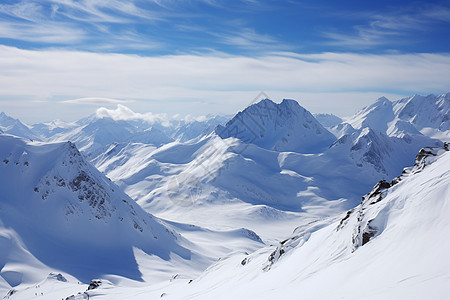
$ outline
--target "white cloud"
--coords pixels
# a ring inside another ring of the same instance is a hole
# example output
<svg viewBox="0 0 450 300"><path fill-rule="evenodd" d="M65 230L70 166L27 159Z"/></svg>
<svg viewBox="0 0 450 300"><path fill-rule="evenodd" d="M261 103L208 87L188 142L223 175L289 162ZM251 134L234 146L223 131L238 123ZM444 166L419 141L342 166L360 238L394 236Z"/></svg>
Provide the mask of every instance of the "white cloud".
<svg viewBox="0 0 450 300"><path fill-rule="evenodd" d="M125 103L134 102L131 100L120 100L108 98L92 97L83 97L85 98L80 98L68 100L61 101L61 103L76 104L86 104L98 106L107 103L105 104L110 104Z"/></svg>
<svg viewBox="0 0 450 300"><path fill-rule="evenodd" d="M194 116L188 115L175 114L171 116L165 113L161 113L157 114L152 112L140 113L135 112L128 107L118 103L115 109L110 109L103 107L98 108L95 113L97 118L110 118L114 120L143 120L151 124L158 123L162 124L164 126L169 126L172 121L184 121L188 122L197 121L201 122L210 119L214 115L204 116L206 115Z"/></svg>
<svg viewBox="0 0 450 300"><path fill-rule="evenodd" d="M342 53L328 53L301 55L290 53L278 53L254 58L241 56L221 55L177 55L152 57L118 54L106 54L56 50L32 51L0 46L0 99L23 99L62 100L94 97L113 99L132 99L136 101L127 104L134 110L198 115L210 113L233 113L244 108L261 90L278 97L293 98L305 95L315 99L314 106L318 112L333 112L326 108L334 102L333 95L344 95L349 98L339 97L339 105L335 105L338 114L345 115L367 104L360 95L377 95L390 94L403 95L447 92L450 88L448 84L448 71L450 67L450 54L397 54L373 55ZM54 107L61 115L68 105ZM78 106L84 105L82 100L78 100ZM321 99L311 95L324 95Z"/></svg>
<svg viewBox="0 0 450 300"><path fill-rule="evenodd" d="M267 50L267 47L276 48L285 48L282 43L278 41L270 35L257 33L254 29L250 28L236 28L230 33L211 33L220 38L222 43L242 47L249 48L265 47Z"/></svg>
<svg viewBox="0 0 450 300"><path fill-rule="evenodd" d="M96 116L99 118L111 118L114 120L144 120L152 124L156 122L161 123L166 126L170 120L167 114L154 114L150 112L142 114L141 113L137 113L133 111L129 108L123 105L118 104L116 109L110 109L103 107L96 109Z"/></svg>
<svg viewBox="0 0 450 300"><path fill-rule="evenodd" d="M85 40L87 37L85 31L64 24L58 23L58 24L50 22L44 23L19 23L10 21L0 20L0 38L7 38L31 42L65 44L73 44Z"/></svg>

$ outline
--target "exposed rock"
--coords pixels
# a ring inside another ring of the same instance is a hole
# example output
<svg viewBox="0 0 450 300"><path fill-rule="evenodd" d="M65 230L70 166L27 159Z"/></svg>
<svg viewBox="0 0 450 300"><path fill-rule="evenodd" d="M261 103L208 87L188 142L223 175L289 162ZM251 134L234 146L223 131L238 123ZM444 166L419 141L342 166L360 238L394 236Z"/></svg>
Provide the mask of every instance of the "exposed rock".
<svg viewBox="0 0 450 300"><path fill-rule="evenodd" d="M87 290L91 290L96 289L102 285L102 281L97 279L95 280L91 280L90 285L89 285Z"/></svg>

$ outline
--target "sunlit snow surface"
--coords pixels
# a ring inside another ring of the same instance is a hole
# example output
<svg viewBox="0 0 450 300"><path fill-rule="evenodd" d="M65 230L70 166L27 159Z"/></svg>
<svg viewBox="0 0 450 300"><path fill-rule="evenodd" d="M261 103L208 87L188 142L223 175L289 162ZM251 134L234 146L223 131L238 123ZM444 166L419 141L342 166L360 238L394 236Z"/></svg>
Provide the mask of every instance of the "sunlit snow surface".
<svg viewBox="0 0 450 300"><path fill-rule="evenodd" d="M75 123L53 122L29 126L5 115L0 115L0 294L12 299L61 299L73 295L72 299L154 299L162 297L169 299L274 299L401 299L445 299L449 285L449 266L444 256L450 249L446 239L448 209L450 159L442 141L449 141L449 94L437 96L415 96L392 102L384 98L337 125L340 119L331 115L318 115L321 125L309 112L292 100L276 104L266 99L239 113L227 123L220 117L190 122L178 121L168 124L95 115ZM87 290L90 280L101 279L98 288ZM361 198L381 179L386 180L376 186L361 202ZM414 161L420 149L428 146L437 147L426 150ZM398 178L404 167L414 165ZM388 184L393 178L396 184Z"/></svg>
<svg viewBox="0 0 450 300"><path fill-rule="evenodd" d="M446 236L449 231L450 197L450 152L442 150L433 150L434 154L425 159L426 166L421 165L408 169L396 184L386 189L381 189L380 194L366 199L363 203L352 210L347 218L345 213L340 219L319 230L312 225L298 229L292 239L285 242L284 253L271 264L270 258L276 247L263 248L249 255L237 254L215 263L198 278L191 282L186 279L175 280L160 286L133 288L102 289L92 293L100 299L146 299L163 295L167 299L368 299L446 299L450 291L450 260L446 259L450 246ZM376 233L363 245L357 241L358 230L366 231L368 222Z"/></svg>

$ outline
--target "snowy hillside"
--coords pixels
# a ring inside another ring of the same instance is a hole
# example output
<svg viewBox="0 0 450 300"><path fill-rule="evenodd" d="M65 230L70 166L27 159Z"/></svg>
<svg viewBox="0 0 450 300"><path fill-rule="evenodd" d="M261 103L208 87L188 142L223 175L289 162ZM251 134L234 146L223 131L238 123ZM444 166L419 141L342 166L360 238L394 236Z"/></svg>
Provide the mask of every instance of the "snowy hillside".
<svg viewBox="0 0 450 300"><path fill-rule="evenodd" d="M334 142L335 137L329 132L313 117L311 113L299 105L297 101L284 99L280 104L276 104L267 98L258 103L250 106L243 111L239 113L223 127L219 126L216 130L217 134L224 139L230 137L234 137L239 139L246 143L252 143L258 146L269 150L282 151L289 151L301 153L319 153L325 149Z"/></svg>
<svg viewBox="0 0 450 300"><path fill-rule="evenodd" d="M450 184L450 152L443 149L428 148L419 153L414 167L406 169L402 175L391 183L381 182L363 199L360 205L342 215L341 219L317 231L313 226L297 228L292 238L281 241L278 247L266 248L249 255L235 255L212 266L201 276L189 285L174 284L163 289L169 299L289 299L299 296L303 299L445 299L450 292L450 260L446 259L450 248L448 240L442 237L450 230L449 214Z"/></svg>
<svg viewBox="0 0 450 300"><path fill-rule="evenodd" d="M28 259L71 274L83 280L102 274L116 274L139 280L141 275L134 258L133 249L135 247L150 255L155 255L167 261L173 253L188 260L191 252L179 245L181 237L164 226L160 221L144 211L115 185L84 160L72 143L44 144L30 144L13 136L1 135L0 140L0 191L0 213L2 240L0 277L12 286L32 280L27 271L20 271L26 268ZM18 257L30 257L23 261ZM15 264L23 264L18 269Z"/></svg>
<svg viewBox="0 0 450 300"><path fill-rule="evenodd" d="M69 296L68 291L80 289L76 282L81 281L85 283L96 277L109 278L115 282L131 280L138 281L157 281L166 280L177 273L192 277L225 253L255 249L263 243L256 234L246 229L213 231L178 223L166 223L145 212L117 186L87 162L72 143L31 143L16 137L2 134L0 138L0 235L0 293L18 289L16 295L31 295L35 290L26 287L38 283L50 273L54 274L61 273L67 282L52 275L44 281L45 285L61 285L62 290L55 294ZM198 235L205 236L218 241L215 247L205 247L204 242ZM189 236L189 240L176 232ZM44 289L46 294L51 291Z"/></svg>

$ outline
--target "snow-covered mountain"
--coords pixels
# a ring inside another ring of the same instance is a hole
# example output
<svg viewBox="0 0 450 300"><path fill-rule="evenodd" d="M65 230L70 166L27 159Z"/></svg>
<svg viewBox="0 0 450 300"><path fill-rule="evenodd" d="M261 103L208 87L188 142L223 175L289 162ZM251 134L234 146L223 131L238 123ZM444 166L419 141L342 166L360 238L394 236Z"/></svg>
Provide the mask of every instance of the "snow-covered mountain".
<svg viewBox="0 0 450 300"><path fill-rule="evenodd" d="M319 113L317 114L313 114L313 115L319 123L320 123L326 128L330 128L342 123L343 119L333 114L325 113Z"/></svg>
<svg viewBox="0 0 450 300"><path fill-rule="evenodd" d="M231 251L249 251L261 246L262 241L254 232L244 229L213 231L180 223L165 222L146 212L117 186L85 160L73 143L69 142L48 144L29 141L2 133L0 141L0 292L16 294L16 288L21 287L21 293L27 300L36 290L31 290L26 286L35 285L50 273L52 275L41 283L47 285L62 284L65 288L54 295L66 295L65 289L80 289L76 281L88 282L94 278L115 278L114 283L122 280L147 281L163 281L179 273L191 277L203 270L220 256ZM206 248L202 239L198 235L217 240L216 248ZM189 237L189 241L178 232ZM58 277L58 273L66 274Z"/></svg>
<svg viewBox="0 0 450 300"><path fill-rule="evenodd" d="M223 127L219 126L216 130L217 134L224 139L231 137L235 137L247 143L251 143L263 148L270 150L281 151L288 151L302 153L320 153L334 142L335 137L328 131L315 119L311 113L299 105L297 101L284 99L279 105L268 99L264 99L259 102L248 107L243 111L239 113Z"/></svg>
<svg viewBox="0 0 450 300"><path fill-rule="evenodd" d="M75 143L88 157L93 158L104 151L107 146L113 143L141 143L150 144L157 147L170 142L174 141L166 135L160 130L152 127L142 128L144 125L138 126L130 122L122 120L114 120L111 118L103 117L101 118L96 118L84 125L75 128L71 131L56 135L50 138L50 140L57 141L69 140Z"/></svg>
<svg viewBox="0 0 450 300"><path fill-rule="evenodd" d="M337 156L342 155L350 157L359 168L373 170L377 172L376 177L390 180L398 174L404 167L413 163L415 155L422 147L431 146L441 146L444 144L439 140L433 139L423 135L415 129L408 126L401 121L398 122L390 128L395 128L395 132L390 135L374 130L370 127L365 127L345 135L335 142L327 152L332 153Z"/></svg>
<svg viewBox="0 0 450 300"><path fill-rule="evenodd" d="M180 118L136 113L121 105L115 110L99 109L97 113L75 123L53 122L20 127L19 135L30 133L36 138L53 143L35 142L8 135L10 127L20 121L5 117L0 133L0 292L12 299L28 299L45 292L48 299L95 297L102 299L195 298L255 298L290 297L300 287L306 299L313 298L312 291L332 277L330 290L335 289L340 297L359 298L361 286L377 295L402 295L409 283L425 287L432 277L444 287L448 266L433 269L426 266L437 263L430 256L415 275L411 262L419 259L418 252L430 249L419 244L436 243L432 227L445 232L449 229L442 217L447 211L436 201L448 198L448 153L443 148L448 135L449 94L438 96L415 96L392 102L384 97L344 121L332 115L319 114L316 118L294 100L284 100L278 104L266 99L243 110L226 123L227 117ZM401 270L383 279L380 274L384 263ZM409 247L414 250L407 263L398 262ZM328 288L320 292L319 298L334 298ZM425 229L418 228L411 220L420 218ZM373 278L382 284L370 286L365 278ZM404 167L413 164L416 158L416 166L408 169L398 178ZM428 204L423 215L417 216L419 209ZM443 255L442 251L429 250L432 254ZM87 283L96 277L86 293ZM360 199L378 182L372 192ZM429 287L437 287L432 279Z"/></svg>
<svg viewBox="0 0 450 300"><path fill-rule="evenodd" d="M47 140L52 137L58 134L62 134L67 132L73 129L78 126L79 126L79 124L72 122L73 123L69 123L59 120L54 120L54 121L42 123L33 124L31 127L32 131L42 139L40 140Z"/></svg>
<svg viewBox="0 0 450 300"><path fill-rule="evenodd" d="M428 146L442 146L442 141L450 140L450 130L446 129L448 116L450 112L450 93L438 96L430 95L426 97L416 95L411 97L392 102L384 97L380 98L372 104L364 108L352 117L329 129L339 140L331 147L339 149L338 152L346 152L354 160L355 164L361 167L368 164L380 174L380 178L391 179L404 167L413 163L414 154L421 148Z"/></svg>
<svg viewBox="0 0 450 300"><path fill-rule="evenodd" d="M0 112L0 130L2 130L2 132L34 140L39 139L37 135L31 130L31 128L24 124L19 120L11 117L7 115L3 112Z"/></svg>
<svg viewBox="0 0 450 300"><path fill-rule="evenodd" d="M51 268L66 272L84 281L105 274L117 274L140 281L141 274L134 258L133 249L137 248L149 255L154 255L168 261L173 254L185 259L190 258L191 252L180 245L182 237L165 226L160 220L145 212L118 187L87 162L72 143L42 144L30 143L12 136L0 135L0 231L2 243L0 249L1 280L13 286L23 283L30 283L34 277L29 278L31 272L25 271L28 263L32 261L30 268L34 267L38 268L43 264Z"/></svg>
<svg viewBox="0 0 450 300"><path fill-rule="evenodd" d="M422 96L416 95L402 99L393 102L384 97L381 98L371 105L364 108L352 117L345 121L356 129L367 127L377 131L391 135L397 131L398 127L401 127L403 132L417 134L418 131L428 136L448 140L450 139L450 93L435 96L435 95Z"/></svg>
<svg viewBox="0 0 450 300"><path fill-rule="evenodd" d="M419 152L414 166L405 170L402 175L391 182L381 181L363 199L361 204L344 214L329 225L318 229L313 224L297 228L291 237L282 241L276 246L262 249L249 255L235 255L212 266L201 276L184 289L180 283L164 289L166 294L175 299L272 299L277 298L288 299L300 297L304 299L446 299L450 291L450 260L446 259L450 248L450 242L443 237L449 231L450 197L450 152L440 148L427 148Z"/></svg>
<svg viewBox="0 0 450 300"><path fill-rule="evenodd" d="M355 206L363 194L380 179L393 179L406 166L413 163L415 155L422 147L443 145L440 141L429 138L417 131L413 132L400 121L393 127L398 129L391 136L367 127L355 130L351 125L342 123L341 137L316 154L278 151L274 148L296 146L298 151L305 150L300 142L306 136L320 140L310 144L318 145L324 140L331 142L335 140L311 115L291 99L278 104L266 99L237 114L225 127L218 127L212 135L185 143L170 143L159 148L142 144L114 144L92 161L94 165L120 186L145 209L161 217L216 229L222 227L245 227L254 230L264 238L271 239L282 230L291 225L291 217L296 216L315 219L334 214L344 209ZM276 216L278 226L265 226L267 216ZM264 136L256 135L249 128L261 129L260 124L264 129ZM217 216L213 225L210 221L210 214Z"/></svg>
<svg viewBox="0 0 450 300"><path fill-rule="evenodd" d="M179 121L176 125L172 125L172 128L167 128L168 134L176 140L183 142L187 142L187 141L200 138L210 134L219 125L224 125L231 118L228 116L214 116L210 115L198 120L185 121L183 120Z"/></svg>
<svg viewBox="0 0 450 300"><path fill-rule="evenodd" d="M411 123L420 130L427 128L434 128L443 131L450 130L450 93L438 95L439 96L432 95L424 96L416 95L393 102L395 116L396 115L400 119Z"/></svg>

